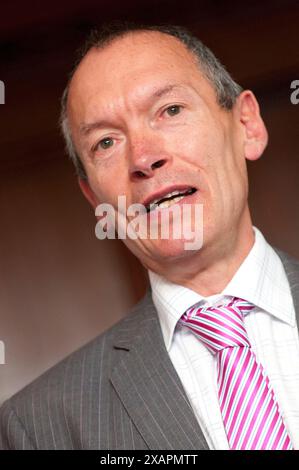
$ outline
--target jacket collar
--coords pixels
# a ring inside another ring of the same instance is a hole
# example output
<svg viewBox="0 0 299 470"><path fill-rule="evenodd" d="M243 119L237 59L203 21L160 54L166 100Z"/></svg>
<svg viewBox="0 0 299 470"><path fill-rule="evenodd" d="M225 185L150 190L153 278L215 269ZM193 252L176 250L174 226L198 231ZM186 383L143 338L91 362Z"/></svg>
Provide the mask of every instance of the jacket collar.
<svg viewBox="0 0 299 470"><path fill-rule="evenodd" d="M114 343L115 353L115 364L110 379L132 420L150 449L161 450L175 449L179 450L188 449L208 449L208 446L174 367L165 348L157 313L151 298L150 289L143 300L122 324Z"/></svg>

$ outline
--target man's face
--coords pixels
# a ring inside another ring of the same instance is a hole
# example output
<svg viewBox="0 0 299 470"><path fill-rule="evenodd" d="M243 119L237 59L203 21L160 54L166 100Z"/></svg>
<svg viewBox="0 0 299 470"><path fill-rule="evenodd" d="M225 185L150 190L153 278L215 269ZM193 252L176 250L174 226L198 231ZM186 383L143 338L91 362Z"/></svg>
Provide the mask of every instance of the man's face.
<svg viewBox="0 0 299 470"><path fill-rule="evenodd" d="M72 80L69 96L68 112L73 138L86 170L90 190L85 190L93 204L109 203L117 209L119 195L126 196L127 206L134 203L145 203L175 190L184 191L189 188L196 191L184 197L179 204L203 204L203 250L225 244L238 228L247 204L247 179L244 152L244 130L233 112L226 111L218 105L213 87L200 70L191 53L175 38L156 32L133 33L116 40L103 49L90 51L80 64ZM125 243L144 265L157 271L164 265L198 254L184 249L185 240L146 239L125 239ZM88 128L93 122L98 124Z"/></svg>

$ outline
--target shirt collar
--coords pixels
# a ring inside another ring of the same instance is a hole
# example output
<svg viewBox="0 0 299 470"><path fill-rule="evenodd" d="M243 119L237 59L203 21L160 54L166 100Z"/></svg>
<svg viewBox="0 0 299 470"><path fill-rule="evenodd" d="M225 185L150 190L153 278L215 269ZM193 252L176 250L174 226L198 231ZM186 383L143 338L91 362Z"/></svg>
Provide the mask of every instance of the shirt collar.
<svg viewBox="0 0 299 470"><path fill-rule="evenodd" d="M207 297L203 297L198 293L186 287L170 282L165 278L149 270L149 276L154 304L157 310L166 347L169 351L176 325L183 313L191 306L198 303L213 305L217 302L224 300L226 296L236 296L248 301L280 320L294 326L296 321L294 305L288 280L280 258L274 250L267 242L260 231L254 226L255 240L252 248L230 281L221 293Z"/></svg>

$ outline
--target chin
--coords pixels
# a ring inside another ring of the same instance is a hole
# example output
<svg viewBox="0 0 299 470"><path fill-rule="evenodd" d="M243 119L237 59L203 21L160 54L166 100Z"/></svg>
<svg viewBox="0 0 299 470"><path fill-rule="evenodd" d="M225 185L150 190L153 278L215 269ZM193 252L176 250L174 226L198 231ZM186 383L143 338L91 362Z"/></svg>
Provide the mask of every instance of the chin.
<svg viewBox="0 0 299 470"><path fill-rule="evenodd" d="M195 249L185 249L191 241L182 239L176 240L172 240L166 239L168 240L159 239L151 246L152 258L158 260L164 259L167 265L167 261L172 261L175 259L179 259L188 258L193 256L202 248L199 245L195 246Z"/></svg>

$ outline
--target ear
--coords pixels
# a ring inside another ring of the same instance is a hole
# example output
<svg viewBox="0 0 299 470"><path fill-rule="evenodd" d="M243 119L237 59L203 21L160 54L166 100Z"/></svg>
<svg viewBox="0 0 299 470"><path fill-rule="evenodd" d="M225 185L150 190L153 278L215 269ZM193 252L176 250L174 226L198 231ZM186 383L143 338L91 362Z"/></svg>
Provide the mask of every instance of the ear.
<svg viewBox="0 0 299 470"><path fill-rule="evenodd" d="M86 198L92 206L95 209L99 203L97 199L95 194L89 184L88 180L83 180L85 179L78 178L78 182L82 192Z"/></svg>
<svg viewBox="0 0 299 470"><path fill-rule="evenodd" d="M238 97L234 109L237 113L237 118L244 130L244 155L247 160L256 160L261 156L267 145L268 141L268 134L264 123L261 117L258 103L253 93L249 90L244 90Z"/></svg>

